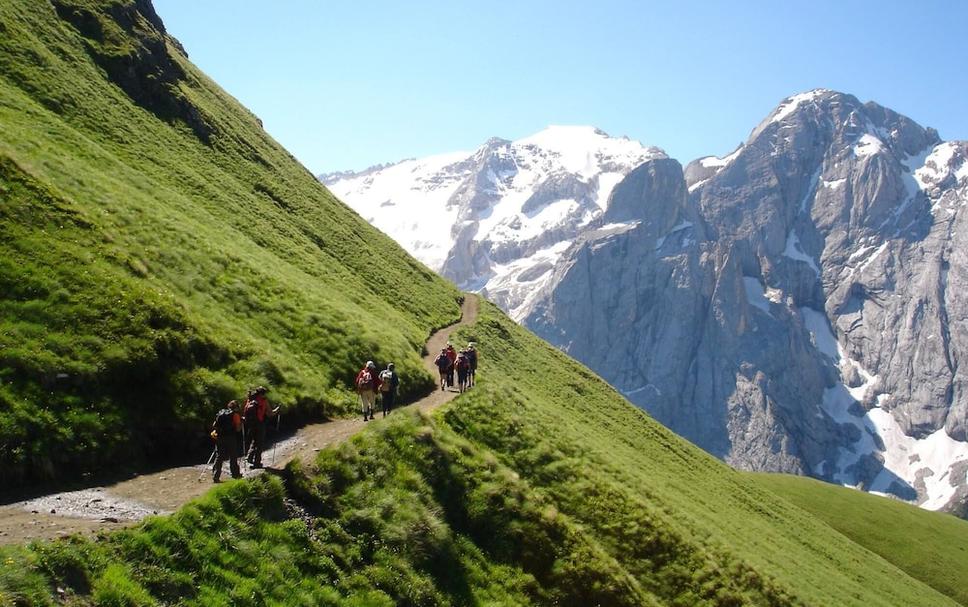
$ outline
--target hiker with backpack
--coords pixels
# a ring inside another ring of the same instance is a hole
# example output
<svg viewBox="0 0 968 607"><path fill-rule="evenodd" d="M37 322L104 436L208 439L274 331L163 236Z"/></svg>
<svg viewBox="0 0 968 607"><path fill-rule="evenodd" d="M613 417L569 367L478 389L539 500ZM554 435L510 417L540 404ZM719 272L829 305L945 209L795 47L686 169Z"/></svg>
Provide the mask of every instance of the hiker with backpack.
<svg viewBox="0 0 968 607"><path fill-rule="evenodd" d="M381 372L379 376L380 382L380 389L383 417L386 417L392 408L395 400L399 379L395 371L394 362L388 364L386 369Z"/></svg>
<svg viewBox="0 0 968 607"><path fill-rule="evenodd" d="M213 430L212 434L215 438L216 444L216 455L213 468L213 483L220 482L223 464L226 460L229 462L231 475L234 479L242 478L238 460L240 454L242 422L239 413L239 407L234 399L218 412L212 425Z"/></svg>
<svg viewBox="0 0 968 607"><path fill-rule="evenodd" d="M377 373L374 361L367 361L365 365L356 376L355 382L356 388L360 398L364 422L375 418L374 412L377 392L379 391L381 385L381 381Z"/></svg>
<svg viewBox="0 0 968 607"><path fill-rule="evenodd" d="M446 353L450 361L450 367L448 372L447 383L448 387L453 387L454 383L455 365L457 357L457 353L452 344L448 341L446 348Z"/></svg>
<svg viewBox="0 0 968 607"><path fill-rule="evenodd" d="M469 387L474 385L478 360L478 354L476 350L476 344L473 342L469 342L465 351L469 363L468 384Z"/></svg>
<svg viewBox="0 0 968 607"><path fill-rule="evenodd" d="M469 362L465 350L459 350L455 364L457 376L459 392L463 393L467 389L467 385L469 369Z"/></svg>
<svg viewBox="0 0 968 607"><path fill-rule="evenodd" d="M266 395L268 388L260 386L249 392L251 396L246 404L244 412L244 420L249 446L246 457L247 462L254 468L262 468L262 454L265 448L266 440L266 431L268 419L277 415L279 411L279 406L271 410Z"/></svg>
<svg viewBox="0 0 968 607"><path fill-rule="evenodd" d="M452 364L445 346L440 352L434 360L433 363L438 369L440 376L440 382L441 392L446 389L448 376L452 368Z"/></svg>

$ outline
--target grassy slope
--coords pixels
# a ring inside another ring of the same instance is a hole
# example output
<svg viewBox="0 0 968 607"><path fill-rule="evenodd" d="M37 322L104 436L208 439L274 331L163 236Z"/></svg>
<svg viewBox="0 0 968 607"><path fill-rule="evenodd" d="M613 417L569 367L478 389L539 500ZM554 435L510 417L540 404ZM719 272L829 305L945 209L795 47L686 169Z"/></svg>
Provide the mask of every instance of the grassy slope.
<svg viewBox="0 0 968 607"><path fill-rule="evenodd" d="M855 542L878 554L911 575L963 604L968 606L968 522L947 514L927 511L898 501L802 477L774 474L751 474L746 475L753 482L771 490L812 514Z"/></svg>
<svg viewBox="0 0 968 607"><path fill-rule="evenodd" d="M478 339L482 352L481 384L431 419L399 412L335 450L323 451L312 466L291 465L285 485L273 478L227 483L174 515L92 541L79 539L0 551L0 597L20 597L23 605L49 605L55 585L64 589L72 604L303 605L745 605L950 605L954 603L796 507L666 431L587 371L486 306L480 322L462 337Z"/></svg>
<svg viewBox="0 0 968 607"><path fill-rule="evenodd" d="M132 1L55 0L61 17L48 2L14 0L0 4L0 319L0 481L9 484L56 476L67 465L73 474L108 464L174 454L204 435L203 427L217 407L255 383L271 384L275 399L303 416L340 413L353 404L348 388L354 372L364 359L394 360L403 372L405 393L416 394L432 385L417 357L429 331L457 318L456 291L341 204L262 130L258 120L198 71Z"/></svg>
<svg viewBox="0 0 968 607"><path fill-rule="evenodd" d="M864 605L943 605L947 599L904 574L901 570L829 528L813 516L771 493L669 432L641 412L627 405L614 391L575 362L547 348L488 306L473 336L482 344L487 383L446 414L446 419L460 434L501 454L501 461L521 474L521 478L554 497L559 510L615 542L612 548L618 561L634 572L631 563L644 557L635 553L655 535L673 530L687 540L725 550L809 604Z"/></svg>

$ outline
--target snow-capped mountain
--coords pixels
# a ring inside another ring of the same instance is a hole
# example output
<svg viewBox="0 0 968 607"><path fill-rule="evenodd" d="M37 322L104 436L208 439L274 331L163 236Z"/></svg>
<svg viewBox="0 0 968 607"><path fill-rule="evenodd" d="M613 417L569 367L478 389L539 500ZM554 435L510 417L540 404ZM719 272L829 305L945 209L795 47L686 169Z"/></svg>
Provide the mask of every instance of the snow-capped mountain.
<svg viewBox="0 0 968 607"><path fill-rule="evenodd" d="M526 314L532 297L550 277L553 266L578 235L605 212L612 189L634 168L649 159L666 158L663 151L626 138L614 138L592 127L552 126L534 135L513 142L494 137L472 153L459 152L376 167L357 173L334 173L319 177L331 191L373 224L396 239L410 253L463 288L480 291L519 319Z"/></svg>
<svg viewBox="0 0 968 607"><path fill-rule="evenodd" d="M968 183L968 142L942 142L936 133L882 106L829 90L815 90L788 98L753 131L748 141L727 157L698 159L682 170L675 161L651 161L634 171L615 190L609 209L625 207L624 228L585 233L564 253L523 323L585 363L668 426L739 468L800 473L911 500L931 509L963 510L968 492L968 396L963 361L968 355L968 304L962 295L968 287L966 270Z"/></svg>
<svg viewBox="0 0 968 607"><path fill-rule="evenodd" d="M961 360L968 356L968 317L966 259L968 229L962 227L968 202L968 142L943 142L936 132L879 105L820 88L787 98L753 130L748 140L727 156L699 158L684 168L659 150L584 127L554 127L518 142L493 139L471 154L453 154L324 178L334 192L427 263L466 289L478 289L538 334L582 361L667 426L738 468L799 473L906 499L932 509L968 511L968 394Z"/></svg>

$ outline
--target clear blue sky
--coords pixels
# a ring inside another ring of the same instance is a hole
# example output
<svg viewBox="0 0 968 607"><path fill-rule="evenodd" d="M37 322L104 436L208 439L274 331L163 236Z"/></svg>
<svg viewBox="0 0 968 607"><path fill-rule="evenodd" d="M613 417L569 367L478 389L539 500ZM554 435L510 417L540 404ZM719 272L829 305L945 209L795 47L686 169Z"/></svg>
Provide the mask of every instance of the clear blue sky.
<svg viewBox="0 0 968 607"><path fill-rule="evenodd" d="M832 88L886 105L939 132L944 139L968 139L968 2L822 1L643 2L610 0L567 1L359 1L153 0L169 31L183 43L194 62L263 120L267 130L315 173L364 167L377 163L477 147L491 136L518 139L552 124L586 124L661 147L680 161L731 151L783 97L817 87Z"/></svg>

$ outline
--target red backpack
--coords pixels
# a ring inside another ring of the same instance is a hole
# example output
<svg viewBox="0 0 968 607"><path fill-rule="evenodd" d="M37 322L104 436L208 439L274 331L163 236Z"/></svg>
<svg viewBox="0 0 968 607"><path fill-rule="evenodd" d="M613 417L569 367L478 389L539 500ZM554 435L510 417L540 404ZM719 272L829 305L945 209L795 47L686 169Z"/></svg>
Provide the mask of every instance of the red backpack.
<svg viewBox="0 0 968 607"><path fill-rule="evenodd" d="M365 390L369 389L372 390L374 383L372 373L367 369L363 369L358 376L356 384L359 390Z"/></svg>

